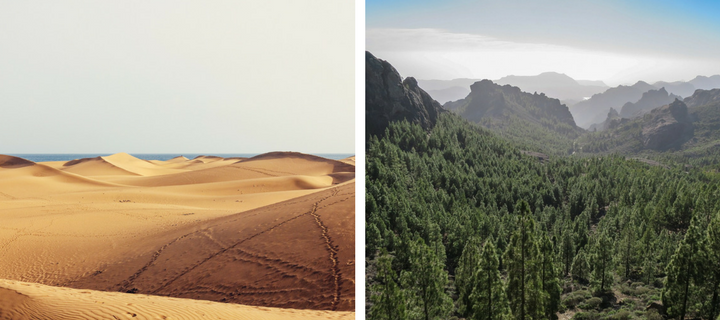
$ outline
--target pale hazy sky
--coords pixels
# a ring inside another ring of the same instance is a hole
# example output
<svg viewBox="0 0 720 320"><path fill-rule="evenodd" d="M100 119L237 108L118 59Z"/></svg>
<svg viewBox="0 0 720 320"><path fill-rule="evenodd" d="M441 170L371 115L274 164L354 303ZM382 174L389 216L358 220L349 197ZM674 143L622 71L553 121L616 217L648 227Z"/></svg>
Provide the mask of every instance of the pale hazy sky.
<svg viewBox="0 0 720 320"><path fill-rule="evenodd" d="M366 48L379 58L387 60L403 75L424 79L480 78L495 79L508 75L535 75L548 71L564 73L576 79L591 80L602 80L611 85L640 81L661 81L689 80L698 75L720 75L720 1L668 0L644 1L510 0L499 1L479 0L449 0L445 1L413 0L367 0L366 5Z"/></svg>
<svg viewBox="0 0 720 320"><path fill-rule="evenodd" d="M0 1L0 153L256 153L281 150L311 153L354 153L354 64L354 2L343 0L198 1Z"/></svg>

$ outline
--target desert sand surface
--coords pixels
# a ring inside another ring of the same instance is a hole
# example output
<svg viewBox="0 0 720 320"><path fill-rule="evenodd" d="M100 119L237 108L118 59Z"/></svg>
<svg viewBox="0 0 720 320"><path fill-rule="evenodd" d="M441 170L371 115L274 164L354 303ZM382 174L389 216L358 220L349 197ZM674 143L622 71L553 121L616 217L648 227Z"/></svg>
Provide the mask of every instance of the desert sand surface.
<svg viewBox="0 0 720 320"><path fill-rule="evenodd" d="M16 320L37 319L143 319L226 319L249 320L318 319L354 319L354 312L341 312L258 307L205 301L134 294L65 288L8 280L0 280L0 319Z"/></svg>
<svg viewBox="0 0 720 320"><path fill-rule="evenodd" d="M254 306L339 311L354 311L354 201L354 159L338 161L293 152L274 152L250 158L224 158L204 155L193 159L179 157L164 161L139 159L124 153L94 158L38 163L15 157L0 155L0 277L0 290L15 290L6 286L17 281L51 286L38 291L61 287L112 292L118 297L135 297L134 293L162 297L188 298ZM28 294L35 303L54 309L56 296L49 300ZM57 290L71 300L78 296L69 291Z"/></svg>

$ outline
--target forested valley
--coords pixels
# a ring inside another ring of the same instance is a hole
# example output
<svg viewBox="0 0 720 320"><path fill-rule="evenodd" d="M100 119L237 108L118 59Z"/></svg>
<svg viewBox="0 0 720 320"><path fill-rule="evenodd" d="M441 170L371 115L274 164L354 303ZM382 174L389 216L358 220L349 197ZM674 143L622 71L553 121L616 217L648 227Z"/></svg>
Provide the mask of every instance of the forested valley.
<svg viewBox="0 0 720 320"><path fill-rule="evenodd" d="M375 319L720 319L720 175L702 165L689 166L668 157L661 167L635 160L621 154L536 156L517 138L511 140L451 113L423 104L426 94L413 87L414 80L392 83L394 68L368 54L367 116L405 106L408 111L401 119L384 118L384 125L374 124L366 145L366 317ZM397 90L376 90L378 82Z"/></svg>

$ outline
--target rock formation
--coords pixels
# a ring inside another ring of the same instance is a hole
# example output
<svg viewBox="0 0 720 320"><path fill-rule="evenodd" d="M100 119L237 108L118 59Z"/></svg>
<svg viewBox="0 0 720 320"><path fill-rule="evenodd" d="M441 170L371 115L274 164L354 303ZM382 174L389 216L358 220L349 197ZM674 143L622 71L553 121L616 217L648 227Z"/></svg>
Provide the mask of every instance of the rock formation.
<svg viewBox="0 0 720 320"><path fill-rule="evenodd" d="M426 130L432 128L436 122L439 115L444 111L439 103L417 85L417 81L411 77L402 80L401 76L391 64L374 56L370 52L366 52L366 105L365 109L366 121L366 138L374 135L379 136L383 134L390 122L404 120L420 124Z"/></svg>
<svg viewBox="0 0 720 320"><path fill-rule="evenodd" d="M677 99L668 105L652 110L648 116L643 119L642 131L643 143L646 148L657 150L665 150L679 145L686 141L692 134L693 127L689 116L687 106L681 101Z"/></svg>

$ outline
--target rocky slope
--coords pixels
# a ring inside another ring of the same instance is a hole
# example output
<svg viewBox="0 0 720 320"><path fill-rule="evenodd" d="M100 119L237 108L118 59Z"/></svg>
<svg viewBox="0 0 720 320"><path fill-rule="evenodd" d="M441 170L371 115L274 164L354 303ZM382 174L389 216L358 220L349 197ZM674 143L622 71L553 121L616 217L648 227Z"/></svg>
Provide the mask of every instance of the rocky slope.
<svg viewBox="0 0 720 320"><path fill-rule="evenodd" d="M418 86L417 81L411 77L403 79L394 67L386 61L378 59L369 52L366 52L366 137L382 135L390 122L402 120L418 123L426 129L431 128L437 120L439 114L445 112L440 104Z"/></svg>
<svg viewBox="0 0 720 320"><path fill-rule="evenodd" d="M486 119L501 121L510 117L514 117L524 121L534 123L555 131L562 131L563 135L569 132L577 133L583 131L576 126L572 116L567 107L557 99L550 98L543 94L534 94L522 92L520 88L507 85L501 86L489 80L483 80L472 84L470 94L464 99L444 104L445 108L452 111L473 122L479 123ZM562 126L568 128L558 129Z"/></svg>
<svg viewBox="0 0 720 320"><path fill-rule="evenodd" d="M720 89L713 90L696 90L694 94L683 101L676 99L672 102L633 119L623 118L618 118L611 113L603 124L605 131L587 134L577 140L577 145L582 152L589 153L599 153L616 152L630 155L649 152L666 152L664 151L701 154L720 145Z"/></svg>
<svg viewBox="0 0 720 320"><path fill-rule="evenodd" d="M720 89L713 89L711 90L697 90L692 96L685 98L683 102L690 108L701 106L713 103L717 103L720 102Z"/></svg>
<svg viewBox="0 0 720 320"><path fill-rule="evenodd" d="M642 135L643 145L647 148L660 151L672 148L676 148L692 137L693 129L692 122L689 116L687 105L678 99L665 106L655 109L650 112L649 117L644 117L642 124Z"/></svg>

